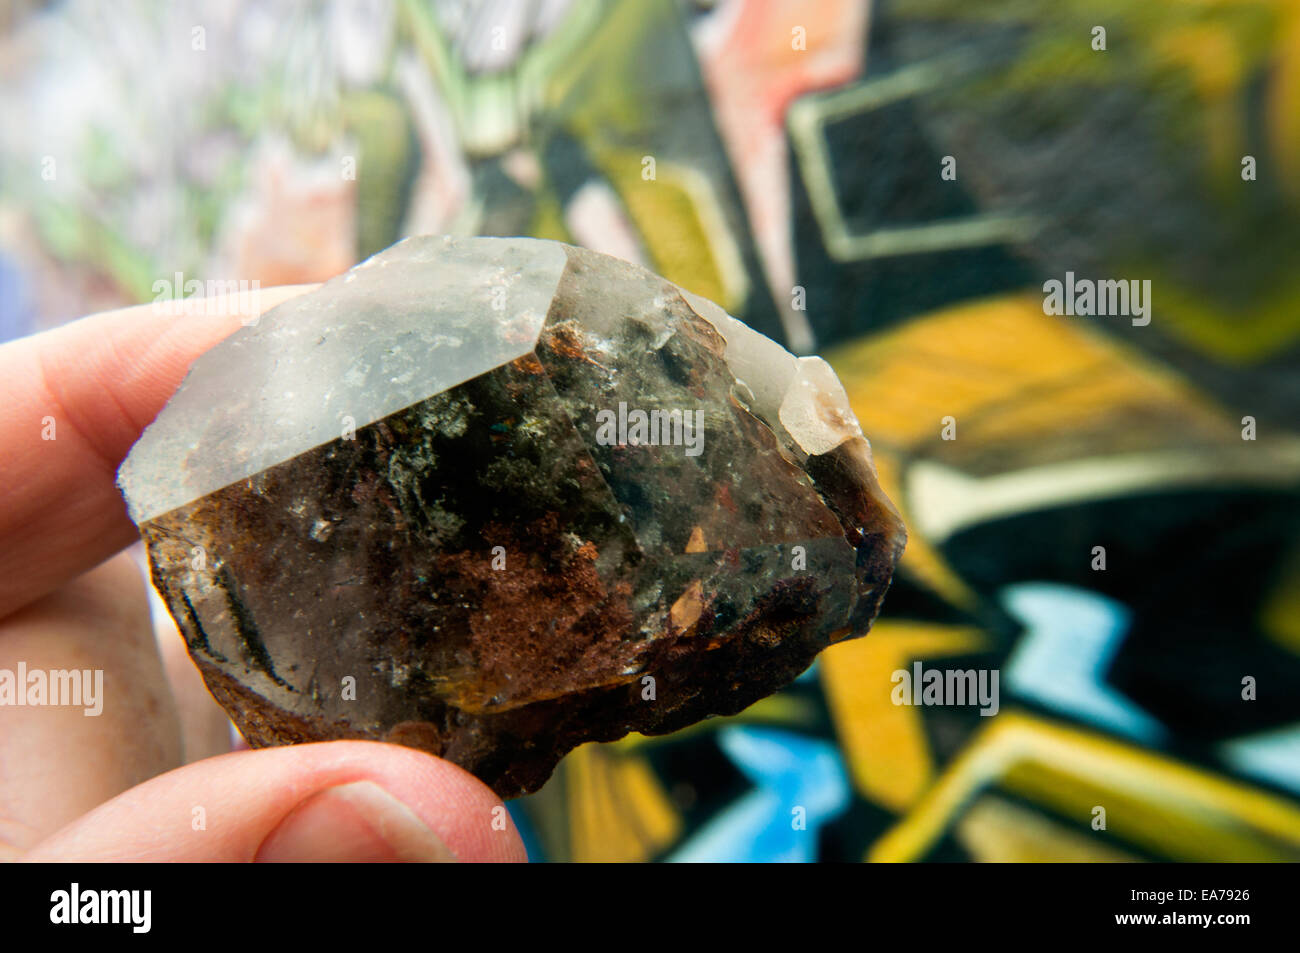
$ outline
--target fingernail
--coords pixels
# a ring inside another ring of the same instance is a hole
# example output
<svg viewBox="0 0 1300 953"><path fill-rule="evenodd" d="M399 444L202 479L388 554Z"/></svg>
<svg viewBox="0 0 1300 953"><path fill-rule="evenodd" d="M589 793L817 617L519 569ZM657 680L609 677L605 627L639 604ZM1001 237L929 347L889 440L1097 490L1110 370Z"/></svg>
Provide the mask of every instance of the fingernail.
<svg viewBox="0 0 1300 953"><path fill-rule="evenodd" d="M310 796L291 811L264 841L256 856L257 862L353 862L456 862L456 857L415 812L373 782L359 781L327 789Z"/></svg>

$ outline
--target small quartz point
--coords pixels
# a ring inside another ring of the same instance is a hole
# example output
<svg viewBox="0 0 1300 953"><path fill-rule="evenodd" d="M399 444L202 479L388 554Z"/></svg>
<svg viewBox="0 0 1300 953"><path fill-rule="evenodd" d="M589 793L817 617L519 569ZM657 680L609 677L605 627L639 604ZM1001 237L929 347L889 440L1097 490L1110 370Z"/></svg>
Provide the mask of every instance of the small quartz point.
<svg viewBox="0 0 1300 953"><path fill-rule="evenodd" d="M507 798L540 788L564 753L582 742L676 730L710 715L735 713L793 680L828 644L867 633L906 538L898 515L877 484L868 446L834 372L819 358L797 358L718 308L639 267L585 249L533 239L422 237L402 241L320 288L275 308L204 355L120 467L118 481L148 549L152 575L211 690L253 746L345 738L385 740L417 747L462 765Z"/></svg>

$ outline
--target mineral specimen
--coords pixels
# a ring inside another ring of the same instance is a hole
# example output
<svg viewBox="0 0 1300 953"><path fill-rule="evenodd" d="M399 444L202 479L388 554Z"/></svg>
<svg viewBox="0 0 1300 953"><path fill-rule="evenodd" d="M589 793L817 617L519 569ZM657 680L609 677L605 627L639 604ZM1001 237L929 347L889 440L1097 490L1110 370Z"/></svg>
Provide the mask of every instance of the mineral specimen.
<svg viewBox="0 0 1300 953"><path fill-rule="evenodd" d="M211 689L253 746L342 738L386 739L426 750L465 766L506 798L539 788L564 752L585 741L673 731L709 715L735 713L791 681L826 645L865 633L877 613L904 541L901 522L876 483L869 448L829 365L816 358L797 358L709 303L638 267L586 250L540 240L427 237L405 240L311 293L281 305L204 355L122 465L118 480L147 546L153 576Z"/></svg>

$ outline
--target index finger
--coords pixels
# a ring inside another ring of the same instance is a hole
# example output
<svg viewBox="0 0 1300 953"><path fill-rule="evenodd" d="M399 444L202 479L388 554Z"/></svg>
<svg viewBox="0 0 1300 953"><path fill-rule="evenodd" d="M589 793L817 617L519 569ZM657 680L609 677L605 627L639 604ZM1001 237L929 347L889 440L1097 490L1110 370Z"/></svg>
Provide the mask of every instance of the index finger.
<svg viewBox="0 0 1300 953"><path fill-rule="evenodd" d="M137 538L115 483L116 469L142 431L174 393L195 358L251 319L247 312L169 314L153 305L143 305L90 316L65 326L0 346L0 452L4 461L0 492L0 619L96 565ZM257 315L316 286L304 285L259 290L255 311Z"/></svg>

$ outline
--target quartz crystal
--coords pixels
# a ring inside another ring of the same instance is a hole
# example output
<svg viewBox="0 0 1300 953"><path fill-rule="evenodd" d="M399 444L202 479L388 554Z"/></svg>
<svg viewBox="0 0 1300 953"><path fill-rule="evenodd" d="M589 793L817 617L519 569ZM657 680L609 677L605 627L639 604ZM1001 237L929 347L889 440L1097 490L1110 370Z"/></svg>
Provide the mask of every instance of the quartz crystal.
<svg viewBox="0 0 1300 953"><path fill-rule="evenodd" d="M118 481L148 549L152 575L211 690L253 746L345 738L386 740L420 748L461 764L507 798L539 788L564 753L581 742L676 730L709 715L735 713L793 680L825 646L868 631L905 540L901 521L877 484L868 447L834 372L820 358L797 358L718 308L639 267L586 250L533 239L421 237L400 242L315 291L282 304L205 354L123 463Z"/></svg>

